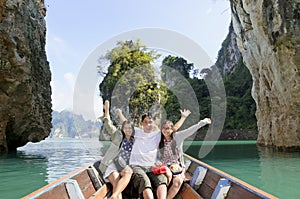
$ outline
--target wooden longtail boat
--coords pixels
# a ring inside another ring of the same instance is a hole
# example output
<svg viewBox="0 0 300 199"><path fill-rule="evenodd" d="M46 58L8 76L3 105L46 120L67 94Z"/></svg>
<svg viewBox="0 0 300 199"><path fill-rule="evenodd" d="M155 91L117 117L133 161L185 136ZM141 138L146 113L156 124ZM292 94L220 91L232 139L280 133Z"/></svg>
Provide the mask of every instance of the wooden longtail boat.
<svg viewBox="0 0 300 199"><path fill-rule="evenodd" d="M185 157L189 159L190 161L188 168L186 172L187 179L183 184L176 198L183 199L192 199L205 198L219 199L223 198L230 199L276 199L276 197L257 188L248 184L243 181L213 167L190 156L185 154ZM22 198L25 199L92 199L107 198L110 194L111 186L105 184L102 178L102 174L97 171L98 162L87 165L39 189ZM133 191L128 189L124 190L123 198L139 198Z"/></svg>

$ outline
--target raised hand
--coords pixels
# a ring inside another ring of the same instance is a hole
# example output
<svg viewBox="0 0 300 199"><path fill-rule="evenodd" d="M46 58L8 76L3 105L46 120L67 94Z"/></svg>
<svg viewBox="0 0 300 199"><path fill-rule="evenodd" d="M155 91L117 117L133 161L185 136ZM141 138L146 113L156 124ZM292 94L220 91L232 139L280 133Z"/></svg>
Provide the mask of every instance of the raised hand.
<svg viewBox="0 0 300 199"><path fill-rule="evenodd" d="M187 109L181 110L180 108L181 116L181 117L186 118L191 114L191 111Z"/></svg>
<svg viewBox="0 0 300 199"><path fill-rule="evenodd" d="M105 100L104 105L104 109L105 111L109 111L110 105L108 100Z"/></svg>
<svg viewBox="0 0 300 199"><path fill-rule="evenodd" d="M204 121L208 124L211 124L211 119L210 118L206 118L202 120Z"/></svg>
<svg viewBox="0 0 300 199"><path fill-rule="evenodd" d="M176 131L180 128L186 119L190 114L191 113L190 110L186 109L182 110L180 108L181 116L180 120L177 121L173 127L173 130Z"/></svg>
<svg viewBox="0 0 300 199"><path fill-rule="evenodd" d="M122 113L122 110L118 108L116 110L115 108L115 112L119 117Z"/></svg>
<svg viewBox="0 0 300 199"><path fill-rule="evenodd" d="M108 100L105 100L103 108L104 108L104 116L108 118L110 117L110 113L109 115L110 110L108 109L110 109L110 105Z"/></svg>
<svg viewBox="0 0 300 199"><path fill-rule="evenodd" d="M115 108L115 112L119 118L121 123L122 123L127 120L123 114L121 109L117 108L116 110Z"/></svg>

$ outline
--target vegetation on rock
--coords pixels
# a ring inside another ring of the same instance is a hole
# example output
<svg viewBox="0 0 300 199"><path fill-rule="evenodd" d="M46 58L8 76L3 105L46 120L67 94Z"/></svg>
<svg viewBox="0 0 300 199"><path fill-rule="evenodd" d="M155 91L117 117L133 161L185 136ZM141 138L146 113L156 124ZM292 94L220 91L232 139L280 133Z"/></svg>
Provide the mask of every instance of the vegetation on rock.
<svg viewBox="0 0 300 199"><path fill-rule="evenodd" d="M129 109L130 117L135 119L153 106L158 103L164 110L169 120L175 121L179 119L180 115L180 105L177 97L172 90L172 86L176 86L177 92L184 92L180 88L181 81L176 81L176 75L173 70L177 71L188 83L192 88L196 96L199 103L201 118L206 117L210 117L211 113L210 109L211 105L210 92L207 87L206 76L213 75L213 70L219 70L217 69L231 60L225 57L230 55L226 51L231 43L229 35L223 43L222 48L219 52L217 66L212 66L211 68L200 71L195 67L193 63L189 63L183 58L170 55L165 56L159 68L160 77L156 78L152 64L159 56L152 51L147 51L145 46L141 44L139 40L135 43L132 41L119 42L117 47L113 49L104 58L109 59L110 63L107 73L103 73L104 68L98 67L99 72L103 74L104 79L99 86L101 95L105 99L113 100L116 98L121 101L124 93L130 93L129 89L134 88L136 90L129 95L129 103L128 107L122 107L126 110ZM255 103L251 96L251 90L252 82L251 75L243 62L242 58L238 52L236 60L232 63L231 70L222 75L222 80L225 86L227 100L226 109L227 107L226 120L223 129L232 130L249 131L257 132L255 113L256 108ZM122 84L123 90L118 90L120 96L116 96L112 98L114 89L116 90L116 84ZM187 108L193 110L194 104L190 104L187 101L182 108ZM139 70L142 66L143 70L147 70L146 74ZM131 73L125 78L121 77L127 73ZM131 70L135 71L133 73L127 72ZM137 82L137 86L131 86ZM187 120L186 126L190 125Z"/></svg>

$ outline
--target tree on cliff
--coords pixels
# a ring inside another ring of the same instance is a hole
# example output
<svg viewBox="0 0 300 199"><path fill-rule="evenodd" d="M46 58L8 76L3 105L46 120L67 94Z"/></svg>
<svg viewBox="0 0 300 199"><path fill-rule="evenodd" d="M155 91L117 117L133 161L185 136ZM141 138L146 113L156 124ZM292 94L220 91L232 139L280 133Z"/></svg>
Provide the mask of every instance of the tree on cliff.
<svg viewBox="0 0 300 199"><path fill-rule="evenodd" d="M129 110L130 114L129 117L135 120L142 114L150 109L152 106L164 104L166 100L166 91L165 84L160 81L155 74L155 69L152 65L160 55L151 50L146 49L146 46L141 44L140 39L135 42L131 41L119 41L116 47L111 50L103 57L99 59L98 73L104 77L103 81L99 84L100 96L105 100L112 100L124 110ZM109 62L109 66L106 72L106 66L102 64L108 61ZM129 104L123 103L125 102L129 102Z"/></svg>

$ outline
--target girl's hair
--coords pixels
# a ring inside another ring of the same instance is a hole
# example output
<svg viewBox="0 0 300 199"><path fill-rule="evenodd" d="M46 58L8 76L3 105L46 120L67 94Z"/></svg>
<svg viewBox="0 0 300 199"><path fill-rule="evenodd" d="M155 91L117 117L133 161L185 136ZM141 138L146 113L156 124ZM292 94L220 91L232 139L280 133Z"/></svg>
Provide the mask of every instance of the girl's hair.
<svg viewBox="0 0 300 199"><path fill-rule="evenodd" d="M123 130L125 125L130 124L132 129L131 139L132 138L134 137L135 129L134 131L134 126L132 122L128 120L125 120L122 124L121 129L121 133L122 131L123 138L125 138L125 134Z"/></svg>
<svg viewBox="0 0 300 199"><path fill-rule="evenodd" d="M126 137L124 131L123 132L124 127L126 124L130 124L132 129L132 133L130 139L134 141L134 133L135 135L134 125L131 121L127 120L126 120L122 123L121 130L122 136L122 140ZM119 149L121 147L123 142L121 142L119 146Z"/></svg>
<svg viewBox="0 0 300 199"><path fill-rule="evenodd" d="M161 139L159 143L159 149L162 149L164 146L164 138L165 138L161 130ZM162 129L164 126L164 125L169 124L173 130L174 125L172 121L167 120L163 122L161 126ZM174 129L172 134L171 135L172 140L173 138ZM175 147L172 147L172 151L173 149ZM174 142L173 142L173 143L177 144Z"/></svg>

